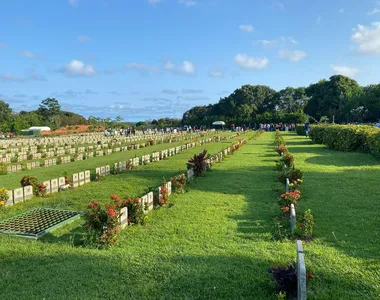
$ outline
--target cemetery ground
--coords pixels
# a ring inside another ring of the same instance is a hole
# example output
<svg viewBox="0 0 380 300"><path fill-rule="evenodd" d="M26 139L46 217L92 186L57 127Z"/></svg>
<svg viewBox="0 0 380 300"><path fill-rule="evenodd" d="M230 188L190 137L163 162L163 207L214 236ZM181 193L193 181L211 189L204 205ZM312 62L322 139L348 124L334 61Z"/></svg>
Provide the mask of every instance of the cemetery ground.
<svg viewBox="0 0 380 300"><path fill-rule="evenodd" d="M32 175L37 177L41 182L45 180L61 177L66 173L71 177L71 174L80 172L87 169L94 173L95 167L104 165L108 162L111 166L113 162L124 161L139 155L150 154L154 151L159 151L178 146L201 138L199 137L190 140L170 143L164 143L142 148L119 152L108 155L95 157L85 160L72 162L65 164L56 165L56 166L43 167L31 170L27 170L20 172L11 173L4 176L0 176L0 186L9 189L19 188L21 178L26 175ZM214 134L223 137L227 137L232 135L232 132L219 132ZM135 144L132 142L128 144Z"/></svg>
<svg viewBox="0 0 380 300"><path fill-rule="evenodd" d="M45 236L37 242L0 235L0 285L2 298L7 299L194 299L240 299L276 299L274 285L267 271L268 267L290 264L295 258L295 241L273 241L274 217L278 212L277 199L284 187L276 181L275 161L278 157L273 146L274 133L266 133L256 140L251 140L238 151L216 166L203 177L195 179L189 186L189 191L182 195L173 195L170 199L171 207L151 211L147 226L131 226L121 231L117 247L102 251L78 246L82 231L79 220ZM311 208L316 219L313 242L304 243L306 267L313 275L308 287L308 299L376 299L380 298L379 215L380 190L376 176L380 168L379 161L364 153L346 153L329 150L320 145L314 145L306 138L284 133L290 153L294 153L296 167L304 171L303 196L299 207ZM35 207L46 207L84 210L90 199L106 201L112 193L123 197L141 194L148 186L158 186L163 179L176 175L179 169L184 169L187 158L205 148L214 153L230 144L232 140L197 147L163 161L147 165L118 175L108 176L101 182L94 182L76 189L55 194L45 199L36 198L3 210L2 219Z"/></svg>

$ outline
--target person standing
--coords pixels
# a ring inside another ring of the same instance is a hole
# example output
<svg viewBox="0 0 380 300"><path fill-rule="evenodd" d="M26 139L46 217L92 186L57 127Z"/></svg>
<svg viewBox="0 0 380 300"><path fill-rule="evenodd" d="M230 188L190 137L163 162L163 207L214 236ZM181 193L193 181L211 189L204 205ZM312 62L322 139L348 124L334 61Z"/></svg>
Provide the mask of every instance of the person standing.
<svg viewBox="0 0 380 300"><path fill-rule="evenodd" d="M307 122L305 124L305 132L307 138L309 135L310 128L310 124L311 123Z"/></svg>

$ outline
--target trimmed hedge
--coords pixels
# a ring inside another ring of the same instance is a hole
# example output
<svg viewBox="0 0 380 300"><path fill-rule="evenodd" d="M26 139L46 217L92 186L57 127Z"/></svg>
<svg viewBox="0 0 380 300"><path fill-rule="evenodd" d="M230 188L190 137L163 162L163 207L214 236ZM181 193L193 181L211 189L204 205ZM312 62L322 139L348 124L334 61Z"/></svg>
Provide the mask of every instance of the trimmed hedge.
<svg viewBox="0 0 380 300"><path fill-rule="evenodd" d="M310 133L310 137L314 143L321 144L325 144L328 148L341 151L362 151L371 153L377 156L380 156L380 129L370 126L346 125L317 125L311 127Z"/></svg>
<svg viewBox="0 0 380 300"><path fill-rule="evenodd" d="M297 135L302 136L306 136L306 132L305 127L304 125L297 125L296 127L296 131Z"/></svg>

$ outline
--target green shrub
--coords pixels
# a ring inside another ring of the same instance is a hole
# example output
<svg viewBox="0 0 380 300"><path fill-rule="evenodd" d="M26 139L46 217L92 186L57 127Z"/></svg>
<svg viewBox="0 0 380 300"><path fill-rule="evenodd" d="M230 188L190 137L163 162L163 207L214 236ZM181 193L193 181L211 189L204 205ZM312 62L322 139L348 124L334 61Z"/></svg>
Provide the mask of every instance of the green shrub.
<svg viewBox="0 0 380 300"><path fill-rule="evenodd" d="M297 125L296 127L296 131L297 135L302 136L306 136L306 132L305 127L304 125Z"/></svg>

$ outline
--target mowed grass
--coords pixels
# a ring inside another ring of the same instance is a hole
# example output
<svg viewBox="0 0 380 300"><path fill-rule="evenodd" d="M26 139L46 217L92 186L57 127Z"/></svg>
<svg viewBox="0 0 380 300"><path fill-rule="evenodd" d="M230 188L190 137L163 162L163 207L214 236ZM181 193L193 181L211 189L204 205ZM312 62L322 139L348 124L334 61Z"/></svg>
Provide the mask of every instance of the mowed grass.
<svg viewBox="0 0 380 300"><path fill-rule="evenodd" d="M310 298L317 299L380 299L380 199L380 162L371 155L362 153L342 152L327 149L325 146L312 144L308 138L298 136L290 134L283 134L286 140L289 151L295 155L295 165L304 172L304 182L302 189L304 197L299 204L301 210L310 208L315 216L316 222L314 233L315 241L309 244L305 245L307 261L314 276L310 286L312 293Z"/></svg>
<svg viewBox="0 0 380 300"><path fill-rule="evenodd" d="M266 299L276 299L274 285L266 269L274 265L287 264L295 260L295 241L280 242L272 240L273 218L278 212L277 197L283 190L283 186L275 181L276 172L274 166L277 156L274 150L273 133L266 133L259 138L251 141L212 170L190 184L188 193L170 197L171 207L150 212L148 226L130 226L121 232L117 248L102 251L76 246L76 242L82 234L81 222L75 222L58 230L36 242L0 235L0 288L3 299ZM315 275L308 288L308 299L379 299L379 261L378 210L375 204L365 209L355 201L378 203L379 187L373 185L376 179L372 172L378 172L378 161L364 154L356 153L342 166L347 154L328 150L321 146L313 145L306 139L288 133L286 137L290 150L296 155L296 165L305 172L303 191L305 198L300 201L300 209L311 208L316 217L315 240L304 245L307 268ZM107 177L105 181L88 185L44 199L34 199L2 211L7 217L34 207L44 206L84 210L90 198L105 202L113 192L121 196L136 195L147 186L158 187L163 177L168 178L184 168L186 159L204 147L198 147L178 156L122 174ZM212 154L227 146L229 142L204 145ZM357 193L346 192L347 186L353 180ZM330 162L323 164L319 160L326 156L333 156ZM367 192L364 200L356 194Z"/></svg>
<svg viewBox="0 0 380 300"><path fill-rule="evenodd" d="M70 176L75 173L81 172L89 169L93 175L95 172L95 168L105 165L107 163L111 165L115 162L126 161L138 155L141 159L141 155L150 154L154 151L159 151L171 148L198 140L204 139L218 135L223 136L230 136L234 133L226 131L216 133L213 135L209 135L179 142L167 143L154 145L147 147L120 152L113 153L109 155L102 156L91 158L87 160L71 162L70 163L46 167L18 172L0 176L0 188L14 189L20 187L21 178L26 175L32 175L37 177L41 181L49 180L63 176L65 173ZM139 141L138 143L143 143L143 141Z"/></svg>

